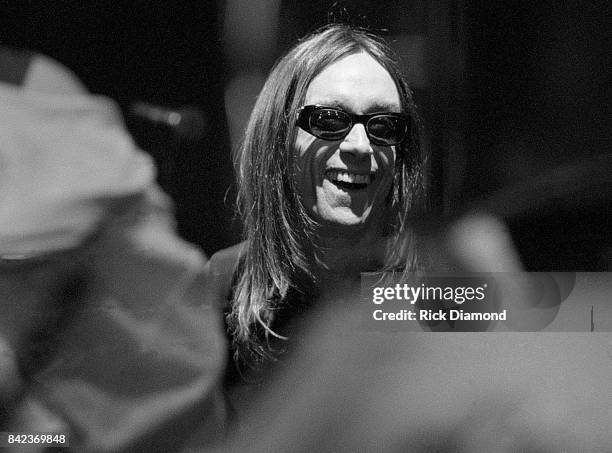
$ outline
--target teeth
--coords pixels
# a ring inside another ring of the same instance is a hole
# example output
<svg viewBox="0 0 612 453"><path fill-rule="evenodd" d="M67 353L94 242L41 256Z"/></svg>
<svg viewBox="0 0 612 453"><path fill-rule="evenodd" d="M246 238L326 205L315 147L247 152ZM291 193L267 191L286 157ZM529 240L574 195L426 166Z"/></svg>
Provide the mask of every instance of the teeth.
<svg viewBox="0 0 612 453"><path fill-rule="evenodd" d="M331 170L327 172L327 177L332 181L344 182L348 183L359 184L368 184L371 182L371 178L370 174L362 175L364 174L358 174L335 170Z"/></svg>

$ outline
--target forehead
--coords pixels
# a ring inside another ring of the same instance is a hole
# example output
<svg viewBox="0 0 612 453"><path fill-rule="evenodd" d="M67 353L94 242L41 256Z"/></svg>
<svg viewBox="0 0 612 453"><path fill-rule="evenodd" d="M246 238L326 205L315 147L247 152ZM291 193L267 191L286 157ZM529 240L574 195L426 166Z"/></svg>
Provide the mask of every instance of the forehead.
<svg viewBox="0 0 612 453"><path fill-rule="evenodd" d="M311 81L306 93L305 104L321 104L341 107L354 113L367 113L371 111L400 111L401 107L399 95L396 85L389 73L369 54L364 52L346 56L328 66Z"/></svg>

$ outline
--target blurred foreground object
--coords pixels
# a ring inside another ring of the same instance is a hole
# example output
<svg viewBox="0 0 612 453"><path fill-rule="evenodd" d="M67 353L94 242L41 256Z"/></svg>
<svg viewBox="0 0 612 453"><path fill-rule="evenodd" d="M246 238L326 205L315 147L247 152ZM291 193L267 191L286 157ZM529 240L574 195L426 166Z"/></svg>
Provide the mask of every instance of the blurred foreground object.
<svg viewBox="0 0 612 453"><path fill-rule="evenodd" d="M0 81L19 86L29 90L59 94L69 94L86 93L87 89L74 73L57 61L42 54L0 45Z"/></svg>
<svg viewBox="0 0 612 453"><path fill-rule="evenodd" d="M155 185L155 170L150 158L138 150L126 133L117 107L108 99L80 94L66 95L47 94L2 84L0 90L0 298L3 315L0 321L0 408L1 431L70 433L70 446L77 451L175 451L197 432L209 442L223 433L224 405L217 383L225 362L225 338L218 308L201 303L202 285L200 275L206 259L202 253L176 236L170 201Z"/></svg>
<svg viewBox="0 0 612 453"><path fill-rule="evenodd" d="M251 414L250 425L228 450L260 452L360 451L411 452L493 452L497 453L574 451L595 453L612 450L611 428L612 402L609 396L609 383L612 378L611 339L609 335L549 333L394 333L366 333L360 330L360 323L344 308L335 308L313 317L310 333L297 360L290 362L269 395Z"/></svg>

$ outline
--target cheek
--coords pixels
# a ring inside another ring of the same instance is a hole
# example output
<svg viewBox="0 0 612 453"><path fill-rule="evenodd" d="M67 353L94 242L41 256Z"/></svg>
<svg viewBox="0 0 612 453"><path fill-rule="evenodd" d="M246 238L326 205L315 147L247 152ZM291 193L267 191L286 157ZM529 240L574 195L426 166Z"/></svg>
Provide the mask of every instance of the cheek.
<svg viewBox="0 0 612 453"><path fill-rule="evenodd" d="M381 180L376 194L377 203L387 199L392 194L395 174L397 170L396 167L397 164L395 150L387 148L379 155L379 167L382 171Z"/></svg>
<svg viewBox="0 0 612 453"><path fill-rule="evenodd" d="M387 161L390 168L394 170L395 169L396 159L397 156L395 147L391 147L386 149L385 158Z"/></svg>
<svg viewBox="0 0 612 453"><path fill-rule="evenodd" d="M293 150L294 156L295 177L297 188L300 197L303 203L308 207L313 199L316 182L314 177L316 151L312 149L313 141L313 137L301 130L297 133Z"/></svg>
<svg viewBox="0 0 612 453"><path fill-rule="evenodd" d="M327 161L333 152L328 143L314 137L300 129L297 134L293 151L295 158L294 167L295 165L295 176L299 186L303 188L308 187L312 192L316 186L321 184L321 178Z"/></svg>
<svg viewBox="0 0 612 453"><path fill-rule="evenodd" d="M308 151L310 144L307 136L305 136L305 132L298 130L294 144L292 152L293 152L296 175L300 178L305 170L306 172L307 163Z"/></svg>
<svg viewBox="0 0 612 453"><path fill-rule="evenodd" d="M391 148L382 148L377 155L377 161L379 168L383 171L383 176L386 180L393 179L394 174L396 170L396 155L394 146Z"/></svg>

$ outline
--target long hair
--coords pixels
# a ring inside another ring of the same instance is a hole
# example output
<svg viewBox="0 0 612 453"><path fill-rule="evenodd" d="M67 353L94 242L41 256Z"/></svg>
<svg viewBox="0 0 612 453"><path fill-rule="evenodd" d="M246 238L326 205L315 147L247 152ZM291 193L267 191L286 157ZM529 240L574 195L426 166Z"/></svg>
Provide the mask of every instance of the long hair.
<svg viewBox="0 0 612 453"><path fill-rule="evenodd" d="M243 222L246 245L236 275L231 312L228 316L228 325L233 338L236 360L243 354L256 361L269 357L266 342L270 335L278 337L270 327L278 311L286 305L289 297L312 296L316 287L313 275L314 223L300 201L296 184L293 146L296 135L296 111L303 104L310 82L327 66L348 55L366 51L389 72L398 89L402 110L412 117L411 135L396 149L397 158L392 192L388 199L390 218L385 235L396 238L388 248L386 268L414 265L415 259L406 223L409 213L425 198L424 168L426 156L422 142L421 123L409 88L399 69L393 53L381 39L361 29L336 24L327 26L306 37L277 62L257 99L241 145L235 156L238 187L238 206Z"/></svg>

